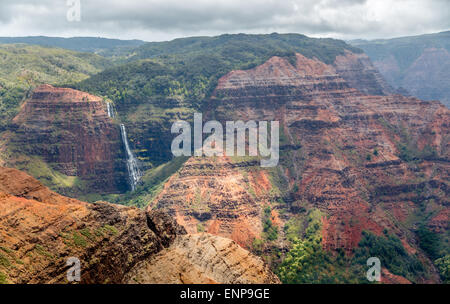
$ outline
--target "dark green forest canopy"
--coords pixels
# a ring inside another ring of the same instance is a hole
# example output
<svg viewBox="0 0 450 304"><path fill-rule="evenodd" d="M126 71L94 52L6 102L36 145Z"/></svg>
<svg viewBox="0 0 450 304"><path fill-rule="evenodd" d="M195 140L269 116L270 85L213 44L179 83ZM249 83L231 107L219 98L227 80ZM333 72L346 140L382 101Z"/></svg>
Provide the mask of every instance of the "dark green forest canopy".
<svg viewBox="0 0 450 304"><path fill-rule="evenodd" d="M0 130L2 130L7 123L16 114L21 103L31 91L38 85L45 83L55 85L78 82L111 66L111 61L103 57L90 53L82 53L59 48L45 47L36 45L18 44L0 44Z"/></svg>
<svg viewBox="0 0 450 304"><path fill-rule="evenodd" d="M316 58L328 64L334 63L336 56L344 54L346 49L360 54L360 49L351 46L340 40L330 39L316 39L297 34L248 35L244 34L226 35L214 37L200 37L182 38L166 42L156 42L148 43L137 48L128 57L128 63L104 71L74 86L79 89L108 97L119 103L136 103L147 102L150 96L168 96L188 99L193 106L200 106L203 99L209 96L216 86L219 78L232 70L252 68L263 63L273 56L286 57L291 63L295 63L295 52L310 58Z"/></svg>
<svg viewBox="0 0 450 304"><path fill-rule="evenodd" d="M144 41L138 40L127 40L111 39L96 37L78 37L66 38L58 37L36 36L29 37L0 37L0 44L15 44L19 43L23 44L62 48L80 52L89 52L98 54L104 56L117 56L124 55L132 50L132 49L145 43Z"/></svg>

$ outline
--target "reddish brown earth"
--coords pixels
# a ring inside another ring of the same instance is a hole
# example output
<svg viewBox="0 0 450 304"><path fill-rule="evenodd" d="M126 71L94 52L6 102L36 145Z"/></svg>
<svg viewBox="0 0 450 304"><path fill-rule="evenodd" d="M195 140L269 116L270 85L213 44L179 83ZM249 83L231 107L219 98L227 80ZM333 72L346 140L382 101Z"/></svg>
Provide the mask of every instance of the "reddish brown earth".
<svg viewBox="0 0 450 304"><path fill-rule="evenodd" d="M280 283L279 279L270 271L269 267L262 259L251 254L231 240L205 233L179 236L172 245L149 259L137 265L126 277L127 283L164 284L215 284L219 283L234 284L247 284L251 283L270 284Z"/></svg>
<svg viewBox="0 0 450 304"><path fill-rule="evenodd" d="M65 197L48 190L33 178L15 169L0 168L0 252L2 261L0 271L10 283L53 283L66 282L66 262L69 257L76 257L80 259L82 268L82 283L120 283L124 275L136 263L170 245L178 233L184 233L182 229L168 221L164 230L158 232L158 228L150 229L147 223L156 222L152 214L147 215L138 209L103 203L89 204ZM161 226L153 225L162 230Z"/></svg>
<svg viewBox="0 0 450 304"><path fill-rule="evenodd" d="M17 116L13 119L11 129L12 134L8 139L7 145L13 157L8 161L16 167L21 155L40 157L55 170L68 176L78 176L87 184L84 190L88 192L115 192L126 189L126 169L123 158L124 152L122 146L119 129L107 115L105 110L106 106L100 97L68 88L58 88L48 85L42 85L35 89L30 98L24 102Z"/></svg>
<svg viewBox="0 0 450 304"><path fill-rule="evenodd" d="M342 247L349 255L360 240L362 230L369 230L380 235L384 229L396 234L412 248L418 249L418 241L413 231L417 226L407 220L414 214L423 215L420 210L421 204L428 204L427 212L440 212L427 224L438 232L448 230L448 213L443 211L448 205L449 192L450 152L449 145L450 111L438 101L424 101L399 95L366 95L385 93L391 88L382 86L377 74L368 73L370 69L358 55L348 53L338 58L333 66L297 54L297 65L293 66L283 58L273 57L261 66L245 71L233 71L221 78L208 106L208 115L222 122L229 120L279 120L282 127L281 156L280 165L274 170L258 168L259 163L241 166L251 173L228 168L228 160L218 158L192 159L174 176L167 182L163 191L151 206L170 210L188 230L195 230L197 223L204 221L206 230L215 234L227 236L242 244L249 243L241 238L244 231L250 240L261 228L256 222L261 221L264 205L271 205L275 209L286 210L276 220L284 223L303 208L318 208L325 213L322 231L324 248L331 250ZM418 156L425 147L434 151L409 162L400 159L400 144L408 145ZM205 195L209 192L211 197L203 203L203 213L196 212L192 200L196 190ZM278 189L273 181L271 187L260 177L256 183L251 177L263 174L283 180L280 191L266 191L271 188ZM363 83L358 90L354 84L361 70L366 71ZM278 198L283 198L284 205L277 203ZM242 182L247 175L249 183ZM250 196L255 191L256 199ZM369 87L378 88L370 92ZM239 228L241 233L233 233ZM266 189L260 193L258 189Z"/></svg>
<svg viewBox="0 0 450 304"><path fill-rule="evenodd" d="M261 207L266 199L266 192L250 174L244 174L245 169L253 167L257 163L235 162L228 158L217 158L214 162L207 158L193 158L188 160L180 171L171 177L153 203L147 208L150 210L156 208L165 210L175 217L180 224L184 226L189 234L203 231L233 239L242 246L249 247L255 237L259 237L262 229L260 217ZM250 187L256 190L249 194Z"/></svg>
<svg viewBox="0 0 450 304"><path fill-rule="evenodd" d="M358 89L361 93L372 95L385 95L392 94L394 90L386 81L377 69L372 64L368 56L364 53L356 54L346 51L346 55L341 55L336 57L334 65L337 73L347 82L350 87Z"/></svg>
<svg viewBox="0 0 450 304"><path fill-rule="evenodd" d="M173 268L176 263L182 265L185 258L181 255L167 255L167 260L163 257L158 256L160 264L154 265L157 269L148 274L146 261L165 248L180 253L187 247L185 242L191 238L182 227L175 223L171 217L160 211L145 212L139 209L101 202L90 204L62 196L49 190L32 177L18 170L0 167L0 277L3 283L67 283L66 275L68 268L65 264L70 257L77 257L81 263L81 283L127 283L131 270L145 277L155 276L168 283L173 277L187 276L195 271L197 278L210 278L218 283L275 283L280 282L264 262L238 246L234 242L206 234L202 238L206 240L202 242L190 242L188 248L194 252L213 252L217 261L224 261L219 270L211 266L212 260L189 258L189 267ZM241 260L240 265L232 262ZM197 279L196 283L206 283ZM174 241L180 237L184 240Z"/></svg>
<svg viewBox="0 0 450 304"><path fill-rule="evenodd" d="M381 282L385 284L411 284L411 282L405 278L391 273L386 268L382 268L381 275Z"/></svg>

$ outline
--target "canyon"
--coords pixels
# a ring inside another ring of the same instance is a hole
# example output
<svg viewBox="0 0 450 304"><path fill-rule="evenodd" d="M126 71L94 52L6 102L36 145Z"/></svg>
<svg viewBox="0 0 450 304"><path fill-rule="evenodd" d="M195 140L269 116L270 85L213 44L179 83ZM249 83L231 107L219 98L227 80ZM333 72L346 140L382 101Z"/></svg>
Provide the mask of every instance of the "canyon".
<svg viewBox="0 0 450 304"><path fill-rule="evenodd" d="M370 57L374 65L388 82L399 92L427 100L439 100L448 107L450 106L449 82L450 76L449 72L450 52L450 46L447 41L450 36L450 31L446 31L438 33L389 39L379 39L370 41L364 40L360 40L350 41L349 43L364 50L366 54Z"/></svg>
<svg viewBox="0 0 450 304"><path fill-rule="evenodd" d="M383 264L382 283L441 283L435 258L448 255L450 144L450 111L441 102L396 94L401 91L387 82L366 54L340 42L277 34L268 36L226 35L214 38L187 38L185 42L211 44L211 52L179 54L177 45L162 50L157 44L138 49L135 54L140 60L109 69L68 88L43 84L27 94L13 119L7 122L0 138L0 165L20 169L40 181L14 169L0 168L0 273L8 283L65 283L65 260L73 255L81 258L84 271L82 283L280 283L278 268L299 242L307 242L311 230L317 231L320 248L337 269L337 259L351 260L358 258L358 250L370 250L360 245L373 234L372 240L399 238L395 253L408 259L407 271ZM224 126L226 121L278 121L280 126L280 157L277 167L263 169L260 157L227 155L223 156L172 158L170 124L178 120L190 121L194 112L203 112L203 121L216 120ZM251 57L244 50L237 64L229 47L246 39L256 45ZM437 65L422 55L416 66L419 76L411 73L411 81L422 82L424 65ZM439 240L439 252L429 252L424 244L423 230ZM262 46L253 41L288 45L285 53L270 49L259 52ZM161 52L161 57L145 57L147 53ZM355 275L365 280L365 274L360 271ZM444 54L441 50L427 50L432 53ZM424 269L415 271L418 263Z"/></svg>
<svg viewBox="0 0 450 304"><path fill-rule="evenodd" d="M91 204L62 196L50 190L28 175L15 169L4 168L0 167L0 278L2 283L68 283L66 274L69 268L65 262L71 257L77 257L81 262L81 283L129 283L133 277L133 283L137 283L135 276L157 278L157 280L141 280L140 283L277 283L278 279L261 259L241 248L233 241L206 234L198 235L186 235L186 231L167 215L160 211L146 212L134 207L128 207L101 202ZM192 257L187 252L209 252L212 258L207 258L202 254ZM183 264L186 258L190 264ZM220 261L220 267L216 267Z"/></svg>
<svg viewBox="0 0 450 304"><path fill-rule="evenodd" d="M282 132L280 146L280 164L276 171L260 168L256 159L221 157L190 158L167 182L148 210L159 209L168 210L187 231L204 231L230 238L250 249L255 239L263 238L263 208L271 207L270 222L279 228L279 235L272 245L286 251L286 243L282 228L293 218L300 216L305 209L317 208L325 214L322 219L322 241L324 249L332 251L343 249L349 256L358 245L363 229L381 236L385 230L395 234L427 264L431 263L418 247L418 239L414 233L419 221L413 217L428 218L426 226L445 237L448 228L449 132L450 111L438 101L423 101L416 98L397 95L366 95L363 86L377 87L377 83L360 83L361 91L354 88L341 75L343 70L352 70L352 54L347 59L337 58L334 66L297 54L296 66L284 59L276 56L254 69L231 72L221 78L208 105L206 117L213 117L221 122L228 120L279 120ZM383 93L383 87L379 86L371 93Z"/></svg>
<svg viewBox="0 0 450 304"><path fill-rule="evenodd" d="M41 85L34 90L30 98L23 103L18 114L12 121L8 132L2 136L11 156L11 160L5 160L9 165L28 171L33 174L33 167L41 160L53 170L60 173L68 180L72 181L75 176L78 180L58 189L60 193L73 194L73 188L82 187L83 192L123 192L128 188L126 168L124 158L125 152L118 126L108 117L105 104L101 98L87 93L67 88L57 88L50 85ZM54 186L49 176L36 176L49 180L48 186Z"/></svg>

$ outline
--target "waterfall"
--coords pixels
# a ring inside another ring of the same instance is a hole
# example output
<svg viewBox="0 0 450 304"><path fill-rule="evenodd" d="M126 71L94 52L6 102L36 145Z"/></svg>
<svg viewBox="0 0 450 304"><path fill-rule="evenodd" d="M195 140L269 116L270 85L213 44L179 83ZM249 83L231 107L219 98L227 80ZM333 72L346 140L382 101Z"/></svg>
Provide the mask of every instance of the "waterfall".
<svg viewBox="0 0 450 304"><path fill-rule="evenodd" d="M135 157L129 146L126 130L124 124L120 124L120 128L122 140L126 151L127 163L128 177L132 192L135 190L138 183L142 176L142 174L140 170L138 161ZM111 102L107 102L107 113L108 117L112 118L116 117L114 106Z"/></svg>
<svg viewBox="0 0 450 304"><path fill-rule="evenodd" d="M115 114L113 105L109 102L105 103L107 104L107 111L108 117L113 118L115 118Z"/></svg>
<svg viewBox="0 0 450 304"><path fill-rule="evenodd" d="M136 188L137 183L138 183L142 176L137 159L136 159L131 150L128 143L126 130L124 124L120 124L120 127L122 139L127 155L127 166L129 177L129 181L131 188L133 192Z"/></svg>

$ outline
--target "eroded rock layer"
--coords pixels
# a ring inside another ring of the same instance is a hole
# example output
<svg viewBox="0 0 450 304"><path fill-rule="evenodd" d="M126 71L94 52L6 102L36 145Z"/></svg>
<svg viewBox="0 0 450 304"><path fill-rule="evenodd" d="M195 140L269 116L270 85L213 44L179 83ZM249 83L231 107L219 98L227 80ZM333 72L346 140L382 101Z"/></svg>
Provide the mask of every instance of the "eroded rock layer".
<svg viewBox="0 0 450 304"><path fill-rule="evenodd" d="M90 204L62 196L49 190L33 178L15 169L0 168L0 283L67 283L67 273L70 267L65 264L72 256L81 262L81 283L128 283L129 271L138 272L144 276L157 276L167 283L173 279L173 265L182 265L187 257L182 255L178 256L158 257L157 272L149 274L145 261L166 247L178 253L188 249L199 254L199 260L190 260L190 264L184 268L186 275L197 274L201 277L209 278L219 283L260 282L277 282L277 278L268 270L266 265L260 260L230 241L210 235L202 235L203 242L194 241L196 237L181 237L187 232L169 216L161 211L145 211L132 207L127 207L101 202ZM216 260L224 259L230 263L224 262L217 268L210 264L206 269L204 263L214 260L204 257L203 252L215 255ZM174 243L178 236L182 238Z"/></svg>
<svg viewBox="0 0 450 304"><path fill-rule="evenodd" d="M49 85L42 85L35 89L30 98L24 102L18 114L13 120L11 128L12 134L9 139L8 147L12 152L13 158L10 162L20 162L18 155L35 156L41 158L53 169L67 176L78 176L86 184L83 191L96 192L115 192L127 189L125 160L118 126L114 124L105 111L106 107L101 98L76 90L65 88L56 88ZM35 158L30 166L37 163Z"/></svg>
<svg viewBox="0 0 450 304"><path fill-rule="evenodd" d="M273 274L261 258L254 256L231 240L205 233L200 234L179 236L172 245L151 258L137 265L127 276L127 283L162 284L215 284L219 283L232 284L275 284L280 283L279 279Z"/></svg>
<svg viewBox="0 0 450 304"><path fill-rule="evenodd" d="M250 70L231 72L220 79L213 97L209 102L206 116L221 121L280 120L280 164L276 170L284 188L279 194L271 195L272 212L288 210L279 216L273 215L273 222L280 225L305 208L318 208L326 214L323 218L323 246L327 249L343 248L349 254L357 245L364 229L380 234L385 229L398 235L405 243L417 249L417 238L413 232L417 228L412 218L428 213L433 214L427 224L430 229L443 232L448 230L449 179L450 159L449 142L450 114L448 109L437 101L424 101L399 95L383 95L391 89L375 75L364 71L370 70L363 59L350 53L337 59L333 66L297 54L296 67L281 57L273 57L262 65ZM195 208L189 201L196 191L212 191L227 199L211 199L215 208L208 209L208 216L212 219L228 217L231 223L240 213L225 216L223 211L235 205L227 202L240 201L239 210L259 210L261 219L264 200L244 200L239 189L250 188L237 177L230 190L223 188L230 176L220 176L221 169L211 171L218 176L213 178L203 170L191 171L193 159L180 171L180 175L170 179L153 206L171 209L182 225L189 227ZM225 161L220 158L208 158L200 162L204 168L215 168ZM227 230L213 230L214 225L208 224L208 231L240 240ZM255 170L274 177L273 170L262 169L255 165ZM364 85L357 84L360 74L371 75L363 78ZM213 179L218 181L215 187L206 184ZM274 203L280 197L285 204ZM271 182L268 189L276 185Z"/></svg>
<svg viewBox="0 0 450 304"><path fill-rule="evenodd" d="M169 179L161 193L157 197L154 204L149 205L148 210L157 209L163 209L176 218L178 222L184 226L189 233L195 233L205 231L233 239L242 246L249 247L254 239L260 235L262 228L260 217L262 206L268 200L263 194L259 195L249 190L254 187L257 191L265 185L257 185L252 173L248 174L244 171L255 166L258 162L235 162L229 158L217 158L213 161L207 158L196 158L192 157L186 162L181 170ZM266 181L266 185L271 183L267 181L267 176L262 175L256 177Z"/></svg>

